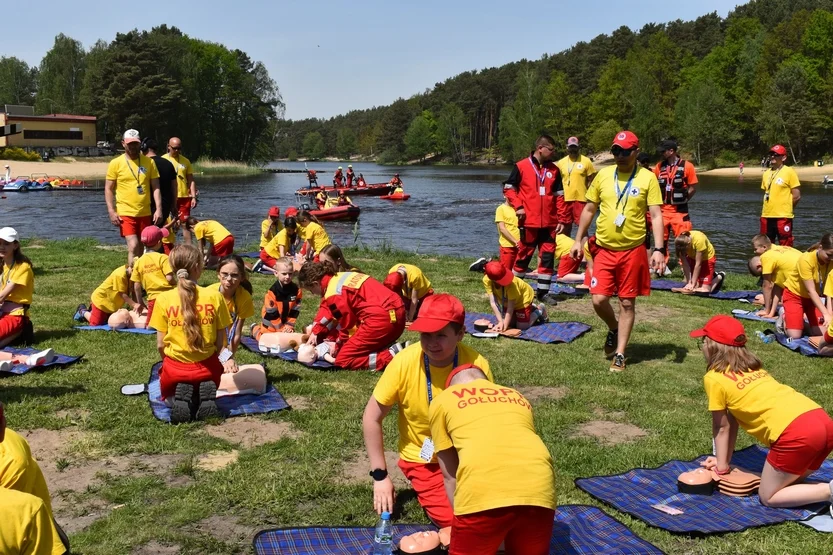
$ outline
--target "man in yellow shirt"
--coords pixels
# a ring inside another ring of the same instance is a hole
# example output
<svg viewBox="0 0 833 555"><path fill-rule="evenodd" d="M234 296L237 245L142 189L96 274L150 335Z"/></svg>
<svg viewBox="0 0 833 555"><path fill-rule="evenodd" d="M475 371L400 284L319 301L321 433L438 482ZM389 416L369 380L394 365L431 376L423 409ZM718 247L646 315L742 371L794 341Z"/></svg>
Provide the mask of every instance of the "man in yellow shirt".
<svg viewBox="0 0 833 555"><path fill-rule="evenodd" d="M499 546L505 542L506 553L530 555L548 555L556 507L555 482L552 459L546 446L535 431L531 406L521 393L513 389L492 383L481 369L471 363L456 367L447 378L445 390L432 402L429 411L430 430L444 480L445 489L454 511L451 551L453 555L476 555L496 553Z"/></svg>
<svg viewBox="0 0 833 555"><path fill-rule="evenodd" d="M581 256L588 229L598 208L599 214L596 224L596 252L591 251L594 264L590 290L595 311L610 329L604 346L605 356L613 359L609 370L619 372L625 370L625 352L635 319L635 297L650 295L650 285L649 262L644 245L646 234L646 212L650 212L651 222L655 245L663 245L662 197L656 176L635 163L639 149L639 137L629 131L621 131L614 138L611 150L616 164L600 171L587 191L587 203L582 213L575 244L571 247L571 255L576 259ZM665 247L654 247L650 265L660 276L665 270ZM618 321L610 302L612 295L618 295L620 308Z"/></svg>
<svg viewBox="0 0 833 555"><path fill-rule="evenodd" d="M159 187L159 172L153 160L141 154L140 147L140 133L134 129L129 129L124 133L122 144L125 149L125 154L114 159L109 163L105 181L105 199L111 224L120 229L121 236L125 238L128 249L128 266L132 266L133 258L141 255L142 249L139 237L143 229L151 224L162 225L164 219L162 213L162 199ZM151 218L151 195L155 201L156 210Z"/></svg>
<svg viewBox="0 0 833 555"><path fill-rule="evenodd" d="M180 138L175 137L171 137L168 142L167 153L163 157L172 163L177 174L177 199L176 203L179 216L181 222L185 222L190 215L192 209L197 205L196 186L192 166L188 158L181 154L182 147ZM190 244L191 240L191 234L186 225L183 229L183 238L186 244Z"/></svg>
<svg viewBox="0 0 833 555"><path fill-rule="evenodd" d="M563 181L566 218L563 223L564 227L562 233L568 237L571 233L573 223L578 224L584 207L587 188L597 173L590 159L579 152L580 144L578 138L574 136L567 139L567 155L555 163L562 174Z"/></svg>
<svg viewBox="0 0 833 555"><path fill-rule="evenodd" d="M800 182L796 173L793 169L785 165L787 154L786 148L781 145L776 145L771 148L769 153L771 164L769 169L765 171L763 175L761 189L765 191L763 206L760 222L760 233L768 236L772 242L777 242L784 246L792 246L794 241L793 230L794 207L800 201Z"/></svg>

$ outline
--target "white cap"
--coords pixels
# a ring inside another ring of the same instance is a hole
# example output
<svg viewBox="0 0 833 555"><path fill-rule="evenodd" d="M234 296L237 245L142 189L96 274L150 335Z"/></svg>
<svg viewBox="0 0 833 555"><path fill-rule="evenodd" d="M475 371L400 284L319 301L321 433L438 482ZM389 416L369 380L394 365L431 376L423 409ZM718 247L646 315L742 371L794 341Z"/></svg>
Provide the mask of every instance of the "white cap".
<svg viewBox="0 0 833 555"><path fill-rule="evenodd" d="M4 168L9 168L10 166L9 165L5 165Z"/></svg>
<svg viewBox="0 0 833 555"><path fill-rule="evenodd" d="M141 142L140 134L137 130L133 129L128 129L123 136L123 142L127 143L136 142Z"/></svg>
<svg viewBox="0 0 833 555"><path fill-rule="evenodd" d="M0 240L8 242L14 242L20 240L17 232L14 228L10 227L5 227L0 230Z"/></svg>

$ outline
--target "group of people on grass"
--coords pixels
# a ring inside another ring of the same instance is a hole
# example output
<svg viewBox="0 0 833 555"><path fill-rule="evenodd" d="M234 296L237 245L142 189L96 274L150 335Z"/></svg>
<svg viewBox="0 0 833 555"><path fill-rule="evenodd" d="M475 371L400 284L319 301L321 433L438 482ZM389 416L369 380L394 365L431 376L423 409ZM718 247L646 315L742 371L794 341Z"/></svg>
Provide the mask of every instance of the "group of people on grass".
<svg viewBox="0 0 833 555"><path fill-rule="evenodd" d="M548 554L556 500L552 456L535 431L531 406L519 391L497 384L487 359L464 343L465 307L455 296L440 292L418 266L396 263L380 281L351 265L311 214L291 210L281 222L279 208L271 207L261 227L260 259L250 270L271 273L277 279L264 296L260 319L249 330L261 347L303 349L344 369L384 370L363 412L362 430L370 464L374 507L379 513L394 509L395 491L384 456L383 420L398 404L399 466L431 520L440 527L451 527L451 554L495 553L503 542L507 553ZM711 285L705 278L714 278L714 248L703 234L690 229L690 218L674 203L679 181L687 200L696 181L686 162L664 156L665 194L656 173L638 164L639 140L632 132L617 133L611 148L615 164L596 173L570 138L566 160L553 164L554 140L540 136L530 157L517 163L504 187L506 202L496 213L501 258L482 263L483 283L496 319L494 331L533 326L546 321L556 257L560 260L557 277L583 277L592 295L594 308L609 329L603 352L613 358L610 370L625 370L624 352L634 323L636 297L650 294L649 267L662 276L666 268L668 220L679 257L687 262L687 285L696 290ZM165 229L135 217L125 221L144 251L130 250L127 264L114 269L92 296L90 307L80 306L75 317L97 325L109 321L126 304L155 331L161 360L160 386L174 423L217 416L217 395L258 389L234 379L250 369L266 380L263 366L241 367L234 360L249 319L256 315L244 260L233 254L233 237L211 223L184 218L201 247L185 242L165 249ZM833 449L833 421L817 403L775 380L749 350L743 325L728 316L716 316L690 335L700 340L707 369L704 380L716 452L703 463L718 474L728 473L739 426L770 448L759 491L762 504L789 507L833 499L833 483L803 483ZM759 260L754 270L764 275L764 310L771 310L780 298L794 328L795 311L819 308L823 318L809 321L828 341L833 332L827 307L817 305L833 250L833 235L825 235L816 249L797 256L762 233L753 242ZM49 512L46 488L19 481L7 487L9 466L0 463L1 507L26 507L0 520L0 550L13 542L56 546L33 553L64 553ZM7 344L32 327L27 315L35 282L31 264L21 252L16 231L1 229L0 339ZM302 330L297 325L303 289L321 299L312 323ZM586 174L585 200L566 194L563 175L572 183L577 171ZM10 461L15 435L7 433L0 408L0 458ZM204 287L197 284L207 264L217 259L218 283ZM536 289L523 280L536 250L540 251ZM771 187L797 188L774 180L764 188L767 202L780 193ZM407 324L420 340L412 344L398 342ZM136 158L126 154L117 167L132 170ZM645 242L650 229L655 244L649 260ZM620 299L618 318L609 301L614 294ZM595 237L586 234L598 211ZM588 263L584 277L577 273L582 258ZM575 240L564 232L577 223ZM790 231L777 222L768 231ZM676 215L666 221L667 203ZM116 172L116 198L121 190Z"/></svg>

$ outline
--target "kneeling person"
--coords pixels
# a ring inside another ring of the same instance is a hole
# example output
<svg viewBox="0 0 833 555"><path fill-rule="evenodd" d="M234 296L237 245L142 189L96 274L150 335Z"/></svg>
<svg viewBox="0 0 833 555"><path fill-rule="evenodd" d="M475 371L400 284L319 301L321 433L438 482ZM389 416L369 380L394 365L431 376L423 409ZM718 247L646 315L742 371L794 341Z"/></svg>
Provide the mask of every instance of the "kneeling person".
<svg viewBox="0 0 833 555"><path fill-rule="evenodd" d="M493 312L497 318L497 322L490 330L500 332L514 328L523 330L547 321L547 312L543 303L535 303L535 292L531 286L522 279L508 270L498 261L491 261L485 265L485 273L483 281Z"/></svg>

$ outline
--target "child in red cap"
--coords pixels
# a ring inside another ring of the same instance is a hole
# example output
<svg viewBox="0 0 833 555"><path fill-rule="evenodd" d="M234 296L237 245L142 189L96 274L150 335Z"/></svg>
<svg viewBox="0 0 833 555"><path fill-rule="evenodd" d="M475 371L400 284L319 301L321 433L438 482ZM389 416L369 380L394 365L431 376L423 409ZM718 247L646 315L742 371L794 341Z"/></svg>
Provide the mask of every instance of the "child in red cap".
<svg viewBox="0 0 833 555"><path fill-rule="evenodd" d="M485 274L483 278L483 283L493 311L497 319L497 323L489 329L499 332L514 328L523 330L533 326L547 321L547 313L543 303L535 303L535 292L532 287L521 278L516 276L499 261L490 261L485 266Z"/></svg>
<svg viewBox="0 0 833 555"><path fill-rule="evenodd" d="M421 269L414 265L401 263L391 267L383 285L400 296L405 304L407 321L412 322L417 316L420 308L425 299L434 293L430 282Z"/></svg>
<svg viewBox="0 0 833 555"><path fill-rule="evenodd" d="M440 527L451 526L453 518L453 511L444 488L442 473L436 460L429 427L428 411L431 401L444 390L447 377L453 369L461 364L473 363L482 369L488 379L493 380L487 360L471 348L461 343L465 334L465 311L461 302L450 294L438 294L427 297L409 331L420 332L420 342L407 347L395 356L378 382L366 406L363 417L363 433L370 463L374 489L374 509L379 513L393 510L395 494L385 461L382 422L393 406L398 403L399 467L415 491L420 504L431 519Z"/></svg>
<svg viewBox="0 0 833 555"><path fill-rule="evenodd" d="M267 218L262 221L261 226L260 251L262 252L267 245L283 227L280 217L280 208L277 206L271 206L267 214Z"/></svg>
<svg viewBox="0 0 833 555"><path fill-rule="evenodd" d="M790 387L779 383L763 368L761 361L746 348L746 335L742 324L732 317L719 315L709 320L703 328L691 332L691 337L704 338L701 349L708 365L704 383L712 418L715 454L707 458L701 465L720 475L728 473L739 426L770 449L761 477L759 492L761 504L773 507L795 507L815 503L833 501L833 483L798 483L818 468L833 449L833 421L818 404Z"/></svg>
<svg viewBox="0 0 833 555"><path fill-rule="evenodd" d="M157 252L160 247L162 238L167 235L167 230L154 226L148 226L142 231L141 240L145 247L145 253L135 261L130 279L134 286L134 294L139 306L134 308L140 315L146 308L147 312L147 321L150 322L156 298L159 294L174 288L175 284L174 275L167 255ZM143 301L142 289L147 293L147 304Z"/></svg>

